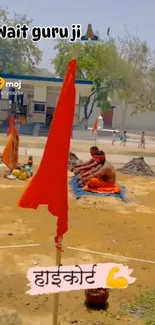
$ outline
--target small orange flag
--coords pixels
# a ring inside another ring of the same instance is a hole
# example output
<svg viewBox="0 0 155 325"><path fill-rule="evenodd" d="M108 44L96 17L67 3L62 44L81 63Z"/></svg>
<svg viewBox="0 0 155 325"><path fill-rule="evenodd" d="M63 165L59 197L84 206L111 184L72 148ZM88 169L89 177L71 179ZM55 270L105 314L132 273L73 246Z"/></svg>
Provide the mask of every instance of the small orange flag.
<svg viewBox="0 0 155 325"><path fill-rule="evenodd" d="M2 154L2 160L5 165L10 169L12 168L15 169L18 165L18 156L19 140L19 136L17 131L16 128L13 128L11 136Z"/></svg>
<svg viewBox="0 0 155 325"><path fill-rule="evenodd" d="M13 130L15 126L15 121L14 117L11 117L9 123L9 127L7 132L7 136L10 136L8 135L12 134Z"/></svg>
<svg viewBox="0 0 155 325"><path fill-rule="evenodd" d="M76 60L69 61L69 63L66 75L63 84L61 92L55 111L48 138L46 144L43 157L39 169L35 175L20 199L19 204L18 202L19 207L37 209L39 205L47 205L49 211L52 215L57 216L57 233L55 238L55 242L58 243L59 239L68 229L68 161L70 144L76 101L75 81L76 71Z"/></svg>
<svg viewBox="0 0 155 325"><path fill-rule="evenodd" d="M97 131L98 123L98 118L97 118L94 124L92 131L92 133L95 133L96 129Z"/></svg>

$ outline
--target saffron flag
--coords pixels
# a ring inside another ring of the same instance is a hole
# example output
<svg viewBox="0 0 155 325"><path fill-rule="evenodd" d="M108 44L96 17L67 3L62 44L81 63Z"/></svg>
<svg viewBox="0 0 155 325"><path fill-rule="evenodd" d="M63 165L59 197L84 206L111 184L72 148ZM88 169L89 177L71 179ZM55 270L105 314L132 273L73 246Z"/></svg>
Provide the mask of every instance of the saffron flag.
<svg viewBox="0 0 155 325"><path fill-rule="evenodd" d="M7 136L10 136L8 135L12 134L15 124L15 120L14 117L11 117L9 123L9 127L7 132Z"/></svg>
<svg viewBox="0 0 155 325"><path fill-rule="evenodd" d="M15 169L18 165L18 156L19 140L19 136L17 131L16 128L13 128L11 136L2 154L2 160L5 165L10 169Z"/></svg>
<svg viewBox="0 0 155 325"><path fill-rule="evenodd" d="M55 111L49 134L40 166L37 172L34 176L20 199L18 206L24 208L30 208L37 209L39 205L47 205L49 211L52 215L57 216L57 233L55 238L55 242L58 243L59 239L68 229L68 162L70 142L76 102L75 80L76 72L76 60L69 61L69 63L66 75L63 84L61 92Z"/></svg>
<svg viewBox="0 0 155 325"><path fill-rule="evenodd" d="M97 131L98 123L98 118L97 118L94 124L92 131L92 133L95 133L96 129Z"/></svg>

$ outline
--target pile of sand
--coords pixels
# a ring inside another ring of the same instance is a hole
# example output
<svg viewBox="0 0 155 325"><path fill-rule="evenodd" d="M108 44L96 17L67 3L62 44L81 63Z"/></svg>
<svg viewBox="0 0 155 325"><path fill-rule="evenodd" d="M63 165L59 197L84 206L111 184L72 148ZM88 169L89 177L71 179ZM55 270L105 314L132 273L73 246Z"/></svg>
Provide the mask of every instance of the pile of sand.
<svg viewBox="0 0 155 325"><path fill-rule="evenodd" d="M74 153L70 152L69 155L68 163L68 167L71 171L79 161L79 159Z"/></svg>
<svg viewBox="0 0 155 325"><path fill-rule="evenodd" d="M139 176L155 176L155 174L151 169L149 165L147 165L144 159L144 157L140 157L138 158L134 158L129 162L125 164L122 168L116 169L119 171L123 173L124 174L129 174Z"/></svg>

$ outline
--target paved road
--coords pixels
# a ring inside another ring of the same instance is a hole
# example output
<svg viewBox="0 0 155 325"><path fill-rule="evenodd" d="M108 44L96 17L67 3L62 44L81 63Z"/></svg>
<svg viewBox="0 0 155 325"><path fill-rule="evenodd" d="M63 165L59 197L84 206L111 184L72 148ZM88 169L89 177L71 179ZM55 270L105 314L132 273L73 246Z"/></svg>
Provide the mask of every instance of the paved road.
<svg viewBox="0 0 155 325"><path fill-rule="evenodd" d="M92 141L96 138L95 137L91 130L87 129L89 130L73 130L72 135L72 139L79 140L87 140ZM140 140L140 134L135 134L131 133L133 134L127 134L127 138L128 142L134 142L138 143ZM103 135L100 137L97 138L101 140L112 140L112 132L108 132L110 134L107 134L107 132L104 132L103 131ZM155 135L146 134L146 141L147 143L151 143L155 145ZM119 135L117 138L119 142Z"/></svg>
<svg viewBox="0 0 155 325"><path fill-rule="evenodd" d="M74 130L72 134L72 143L77 142L81 143L86 142L90 143L90 142L94 143L95 141L95 135L91 133L93 132L90 130ZM46 142L47 138L48 137L40 137L30 136L20 135L21 142L28 142L29 138L30 140L30 142ZM127 145L129 146L133 145L136 147L138 146L140 139L140 135L134 134L129 134L127 138ZM112 141L112 135L110 132L110 135L104 134L105 135L101 137L97 137L97 143L111 143ZM155 147L155 136L146 136L146 146L149 147ZM7 138L5 134L0 134L0 139L5 139ZM116 139L116 143L120 143L120 140L118 136Z"/></svg>
<svg viewBox="0 0 155 325"><path fill-rule="evenodd" d="M92 139L87 140L89 139L82 140L77 138L78 139L74 139L74 137L71 141L72 144L80 143L83 144L90 144L91 142L92 146L95 142L95 140L94 138ZM107 137L105 138L98 138L96 143L99 144L110 144L111 147L112 139L113 138L109 138ZM139 140L129 139L126 146L129 147L133 147L137 148L139 143ZM147 140L146 143L146 148L155 148L155 142L152 142ZM118 140L120 139L116 140L116 145L119 145L120 147L120 140ZM131 150L132 152L132 149Z"/></svg>
<svg viewBox="0 0 155 325"><path fill-rule="evenodd" d="M111 154L107 154L107 159L112 163L120 164L124 164L130 161L133 157L134 156L127 155ZM32 148L28 148L27 151L27 155L32 155L38 157L42 157L44 150L42 149ZM90 158L89 154L85 152L75 151L74 150L75 154L80 158L78 159L86 160ZM155 158L153 157L145 157L145 159L146 163L152 166L155 166ZM24 156L25 156L25 148L21 148L23 147L19 148L19 155ZM4 146L0 146L0 152L3 152L4 148Z"/></svg>

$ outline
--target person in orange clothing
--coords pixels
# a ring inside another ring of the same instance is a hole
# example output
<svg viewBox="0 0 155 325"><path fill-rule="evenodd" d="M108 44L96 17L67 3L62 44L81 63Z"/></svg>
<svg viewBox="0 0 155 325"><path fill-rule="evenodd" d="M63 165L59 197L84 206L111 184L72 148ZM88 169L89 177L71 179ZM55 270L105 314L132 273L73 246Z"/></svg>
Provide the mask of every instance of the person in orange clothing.
<svg viewBox="0 0 155 325"><path fill-rule="evenodd" d="M80 174L78 173L82 173L89 170L94 167L97 166L97 162L95 161L94 156L99 150L98 147L94 146L90 148L90 151L91 159L88 160L88 161L80 163L76 165L74 170L73 171L75 175Z"/></svg>
<svg viewBox="0 0 155 325"><path fill-rule="evenodd" d="M103 151L99 151L94 157L97 164L98 165L81 175L80 179L78 180L78 184L80 185L84 185L84 190L87 191L97 193L107 192L110 193L120 193L120 189L119 188L116 184L116 172L113 166L106 160L106 156L104 152Z"/></svg>

